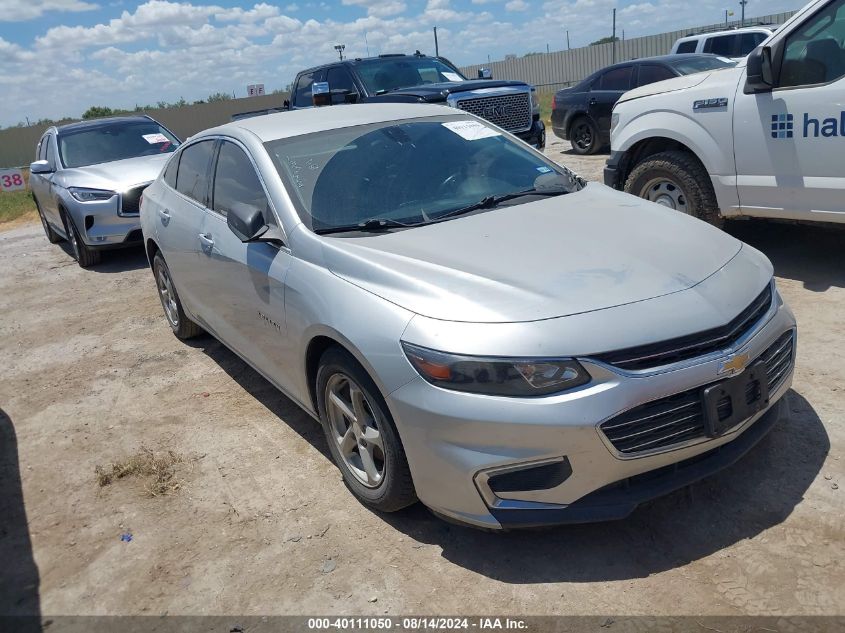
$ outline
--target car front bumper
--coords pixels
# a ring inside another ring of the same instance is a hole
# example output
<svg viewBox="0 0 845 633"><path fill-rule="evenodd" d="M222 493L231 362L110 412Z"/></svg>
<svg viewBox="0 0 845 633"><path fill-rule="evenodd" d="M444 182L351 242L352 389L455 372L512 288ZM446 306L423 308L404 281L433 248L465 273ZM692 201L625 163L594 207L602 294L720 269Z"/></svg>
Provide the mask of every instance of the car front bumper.
<svg viewBox="0 0 845 633"><path fill-rule="evenodd" d="M768 406L719 437L701 437L667 449L632 455L619 454L598 426L638 405L718 381L718 366L723 357L633 375L588 358L578 359L595 379L586 386L559 395L528 399L493 397L442 389L418 378L389 394L386 401L396 421L420 500L437 513L461 523L494 529L620 519L631 513L638 504L690 484L735 462L773 426L782 413L779 401L791 385L793 366L770 397ZM782 334L795 328L795 321L789 308L778 299L764 321L741 347L752 359L760 357ZM499 475L523 472L525 477L496 479ZM504 485L491 485L491 481L503 481ZM794 364L795 334L792 338Z"/></svg>
<svg viewBox="0 0 845 633"><path fill-rule="evenodd" d="M538 119L533 121L532 126L530 129L524 132L515 133L516 136L538 150L544 149L546 141L546 131L544 122Z"/></svg>
<svg viewBox="0 0 845 633"><path fill-rule="evenodd" d="M620 182L622 173L621 164L625 157L625 153L612 151L606 162L603 172L604 184L609 187L622 190L624 183Z"/></svg>
<svg viewBox="0 0 845 633"><path fill-rule="evenodd" d="M94 249L101 249L118 248L140 243L142 239L139 214L118 214L117 197L101 202L79 202L75 200L64 201L66 206L73 219L82 239L87 246Z"/></svg>

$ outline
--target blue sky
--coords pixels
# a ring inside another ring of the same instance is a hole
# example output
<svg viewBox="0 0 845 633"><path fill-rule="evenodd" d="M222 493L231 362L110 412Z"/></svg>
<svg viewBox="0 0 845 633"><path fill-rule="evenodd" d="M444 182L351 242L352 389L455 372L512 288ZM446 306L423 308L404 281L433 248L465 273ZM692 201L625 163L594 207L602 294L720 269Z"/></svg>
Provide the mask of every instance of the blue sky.
<svg viewBox="0 0 845 633"><path fill-rule="evenodd" d="M222 90L243 97L248 83L264 83L268 90L286 87L298 69L334 58L333 44L344 43L352 56L390 52L433 51L432 27L437 24L441 53L461 66L515 54L564 48L568 29L573 48L610 34L610 11L616 6L618 30L631 37L720 22L727 7L739 14L738 2L721 0L359 0L294 0L278 2L215 0L0 0L0 126L45 117L78 116L90 105L125 107L181 98L192 101ZM801 8L801 0L749 0L748 17Z"/></svg>

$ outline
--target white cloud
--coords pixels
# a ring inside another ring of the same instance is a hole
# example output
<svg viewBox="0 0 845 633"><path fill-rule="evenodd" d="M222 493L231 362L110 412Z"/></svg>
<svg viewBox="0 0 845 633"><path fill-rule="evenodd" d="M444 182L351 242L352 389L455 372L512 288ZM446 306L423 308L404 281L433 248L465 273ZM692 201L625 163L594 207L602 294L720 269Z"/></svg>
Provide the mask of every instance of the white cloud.
<svg viewBox="0 0 845 633"><path fill-rule="evenodd" d="M407 8L406 2L400 0L342 0L342 5L353 6L358 6L367 9L368 16L385 17L399 14L404 12Z"/></svg>
<svg viewBox="0 0 845 633"><path fill-rule="evenodd" d="M519 12L527 10L529 6L525 0L511 0L505 4L506 10L510 12Z"/></svg>
<svg viewBox="0 0 845 633"><path fill-rule="evenodd" d="M0 0L0 22L15 22L31 20L51 12L80 12L93 10L99 8L99 5L79 0Z"/></svg>

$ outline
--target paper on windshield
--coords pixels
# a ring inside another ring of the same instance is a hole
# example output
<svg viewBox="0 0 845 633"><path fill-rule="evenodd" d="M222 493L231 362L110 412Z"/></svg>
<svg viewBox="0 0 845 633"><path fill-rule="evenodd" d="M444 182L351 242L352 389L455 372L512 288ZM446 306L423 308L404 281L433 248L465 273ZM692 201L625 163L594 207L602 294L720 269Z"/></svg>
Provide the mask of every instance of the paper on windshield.
<svg viewBox="0 0 845 633"><path fill-rule="evenodd" d="M459 82L463 81L462 77L456 73L450 72L442 72L443 76L450 81L455 82Z"/></svg>
<svg viewBox="0 0 845 633"><path fill-rule="evenodd" d="M442 123L443 126L467 140L473 141L491 137L500 136L501 133L476 121L468 120L470 121L455 121Z"/></svg>
<svg viewBox="0 0 845 633"><path fill-rule="evenodd" d="M150 144L166 143L169 142L167 138L164 134L158 133L153 134L145 134L141 136Z"/></svg>

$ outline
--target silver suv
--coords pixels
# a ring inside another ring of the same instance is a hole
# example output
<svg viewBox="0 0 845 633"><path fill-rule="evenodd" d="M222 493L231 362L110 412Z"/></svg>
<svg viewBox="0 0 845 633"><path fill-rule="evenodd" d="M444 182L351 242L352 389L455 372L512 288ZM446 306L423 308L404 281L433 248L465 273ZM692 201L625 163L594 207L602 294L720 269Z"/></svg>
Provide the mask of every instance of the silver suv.
<svg viewBox="0 0 845 633"><path fill-rule="evenodd" d="M139 205L142 192L159 173L169 156L181 143L172 132L148 116L109 118L52 127L44 133L36 149L36 161L30 165L30 185L40 218L49 242L54 243L67 239L80 266L87 267L99 263L102 250L140 243Z"/></svg>
<svg viewBox="0 0 845 633"><path fill-rule="evenodd" d="M462 522L493 528L621 518L643 501L691 483L734 462L778 421L781 398L792 382L796 323L773 283L771 263L761 253L708 224L596 183L587 183L511 135L471 114L437 105L369 104L301 110L245 119L202 132L181 147L142 198L141 219L147 250L168 324L180 339L207 331L225 343L322 424L330 451L352 493L371 507L390 512L419 499L436 512Z"/></svg>

